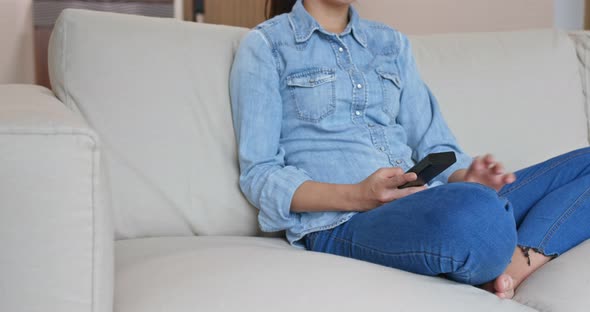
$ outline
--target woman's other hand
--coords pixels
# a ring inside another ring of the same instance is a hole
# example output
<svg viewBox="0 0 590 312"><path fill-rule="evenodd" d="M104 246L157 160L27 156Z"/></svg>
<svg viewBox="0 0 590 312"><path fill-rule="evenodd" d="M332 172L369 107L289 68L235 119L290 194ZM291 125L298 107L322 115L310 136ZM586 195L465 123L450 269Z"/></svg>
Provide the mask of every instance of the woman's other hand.
<svg viewBox="0 0 590 312"><path fill-rule="evenodd" d="M492 155L489 154L482 157L476 157L468 169L464 173L463 181L468 182L473 182L482 184L499 191L504 185L512 183L517 179L514 173L505 173L504 167L501 163L496 161Z"/></svg>
<svg viewBox="0 0 590 312"><path fill-rule="evenodd" d="M408 187L400 190L398 187L408 182L416 181L417 177L416 173L406 173L400 168L381 168L360 183L358 185L360 203L359 207L364 211L370 210L384 204L404 197L426 189L428 186L412 187Z"/></svg>

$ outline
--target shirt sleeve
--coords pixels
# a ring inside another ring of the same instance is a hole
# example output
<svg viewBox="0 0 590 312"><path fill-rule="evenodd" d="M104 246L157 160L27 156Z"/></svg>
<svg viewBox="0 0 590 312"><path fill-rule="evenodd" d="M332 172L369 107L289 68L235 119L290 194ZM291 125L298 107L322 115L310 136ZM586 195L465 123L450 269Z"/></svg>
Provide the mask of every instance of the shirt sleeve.
<svg viewBox="0 0 590 312"><path fill-rule="evenodd" d="M436 184L447 183L450 175L460 169L468 168L473 160L459 146L456 139L447 125L442 115L437 101L433 94L420 77L412 51L410 43L406 36L400 34L400 53L398 59L403 85L400 103L400 110L398 121L405 131L407 136L407 142L413 151L412 159L419 161L431 153L452 151L456 154L457 162L434 179L431 183Z"/></svg>
<svg viewBox="0 0 590 312"><path fill-rule="evenodd" d="M299 215L290 211L292 197L299 186L311 178L302 170L285 164L285 152L280 144L282 117L282 100L280 92L280 80L275 59L269 43L259 30L251 30L242 41L234 61L230 76L230 91L234 128L238 144L240 172L239 185L246 198L259 210L258 220L262 230L268 232L280 231L291 227L298 220Z"/></svg>

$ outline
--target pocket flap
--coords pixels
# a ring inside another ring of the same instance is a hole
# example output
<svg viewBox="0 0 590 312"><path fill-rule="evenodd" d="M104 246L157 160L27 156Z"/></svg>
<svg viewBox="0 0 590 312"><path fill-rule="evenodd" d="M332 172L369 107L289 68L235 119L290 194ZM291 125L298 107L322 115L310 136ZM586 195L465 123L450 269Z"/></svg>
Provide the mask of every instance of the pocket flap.
<svg viewBox="0 0 590 312"><path fill-rule="evenodd" d="M384 79L386 79L392 82L400 89L402 88L402 83L401 79L398 74L391 72L384 71L380 70L377 70L377 73Z"/></svg>
<svg viewBox="0 0 590 312"><path fill-rule="evenodd" d="M335 80L335 71L331 70L322 70L318 71L312 71L314 72L307 71L303 73L299 73L291 75L287 79L287 85L290 86L301 87L305 87L312 88Z"/></svg>

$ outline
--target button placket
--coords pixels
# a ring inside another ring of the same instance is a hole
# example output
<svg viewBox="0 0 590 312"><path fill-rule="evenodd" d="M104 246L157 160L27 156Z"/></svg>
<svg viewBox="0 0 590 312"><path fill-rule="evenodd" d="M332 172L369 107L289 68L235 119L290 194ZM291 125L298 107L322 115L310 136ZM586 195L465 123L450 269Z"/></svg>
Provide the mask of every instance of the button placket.
<svg viewBox="0 0 590 312"><path fill-rule="evenodd" d="M363 118L364 118L366 106L367 96L367 91L364 87L365 82L365 78L363 74L354 68L350 70L350 74L353 80L353 95L352 104L353 122L364 125L366 123Z"/></svg>
<svg viewBox="0 0 590 312"><path fill-rule="evenodd" d="M366 81L364 75L358 70L353 62L350 52L343 40L338 36L334 36L332 42L332 46L336 56L339 67L348 72L353 85L351 114L353 123L361 125L365 124L364 118L366 106L367 98Z"/></svg>

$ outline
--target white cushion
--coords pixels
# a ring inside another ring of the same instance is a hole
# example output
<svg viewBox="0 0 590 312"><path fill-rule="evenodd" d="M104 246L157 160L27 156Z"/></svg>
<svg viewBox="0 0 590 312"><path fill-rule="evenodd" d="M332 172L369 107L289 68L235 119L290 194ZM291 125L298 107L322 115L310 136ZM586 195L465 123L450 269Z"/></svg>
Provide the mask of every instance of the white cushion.
<svg viewBox="0 0 590 312"><path fill-rule="evenodd" d="M51 39L49 60L52 85L59 98L68 106L80 111L101 138L106 167L112 190L112 199L117 238L176 235L253 235L257 233L256 210L248 204L238 188L238 167L229 99L228 79L234 53L246 29L183 22L176 20L78 10L65 10L57 22Z"/></svg>
<svg viewBox="0 0 590 312"><path fill-rule="evenodd" d="M580 72L582 80L582 88L584 96L585 101L586 117L588 118L590 110L590 31L575 31L577 32L570 33L570 37L573 41L575 43L577 55L578 56ZM588 122L589 136L590 138L590 118L586 121Z"/></svg>
<svg viewBox="0 0 590 312"><path fill-rule="evenodd" d="M540 311L553 311L584 312L588 311L590 304L590 268L587 261L590 257L590 240L589 240L549 262L523 282L516 293L515 299L520 302L532 307Z"/></svg>
<svg viewBox="0 0 590 312"><path fill-rule="evenodd" d="M51 91L39 86L25 85L0 85L0 311L21 312L55 311L68 312L109 312L112 308L113 282L113 233L108 204L103 196L106 188L100 176L100 146L97 135L88 126L81 117L73 113L55 98Z"/></svg>
<svg viewBox="0 0 590 312"><path fill-rule="evenodd" d="M74 10L66 10L57 23L50 47L50 71L54 88L59 98L72 108L79 109L102 138L107 171L113 187L112 197L118 238L169 235L214 235L219 234L252 235L257 233L256 210L248 205L237 186L238 172L228 93L228 75L234 52L245 29L189 23L171 20ZM577 60L573 45L565 33L543 30L507 33L464 34L411 37L416 57L423 76L440 101L443 112L462 145L472 156L492 151L512 171L567 151L587 145L587 128Z"/></svg>
<svg viewBox="0 0 590 312"><path fill-rule="evenodd" d="M417 275L390 268L352 259L290 248L284 240L273 238L235 237L196 237L192 238L163 238L124 240L116 242L116 277L115 312L139 312L166 311L183 312L202 311L287 312L314 311L337 312L381 311L504 311L534 311L514 301L498 299L495 295L471 286L458 284L444 279Z"/></svg>
<svg viewBox="0 0 590 312"><path fill-rule="evenodd" d="M188 23L172 20L73 10L66 10L56 25L50 48L50 72L55 92L68 107L81 112L100 136L110 182L118 238L175 235L252 235L257 233L255 209L249 206L238 190L238 172L227 85L228 75L234 51L246 29ZM234 311L276 311L279 306L285 311L300 311L316 304L326 311L392 310L523 311L528 309L512 301L502 300L475 288L435 278L428 278L354 260L291 249L283 240L257 238L190 237L117 241L116 311ZM513 170L587 144L585 112L575 53L571 42L565 34L548 31L451 35L412 37L416 56L424 77L440 100L443 112L461 142L472 155L492 151ZM547 288L536 289L524 284L518 300L540 306L556 306ZM546 267L557 267L561 258ZM557 273L548 277L558 282ZM544 278L540 271L534 278ZM543 296L549 301L536 301Z"/></svg>
<svg viewBox="0 0 590 312"><path fill-rule="evenodd" d="M512 171L569 151L588 145L586 117L578 64L574 46L566 33L549 30L498 33L456 34L411 37L418 64L423 77L438 98L444 116L463 147L473 156L492 152Z"/></svg>

